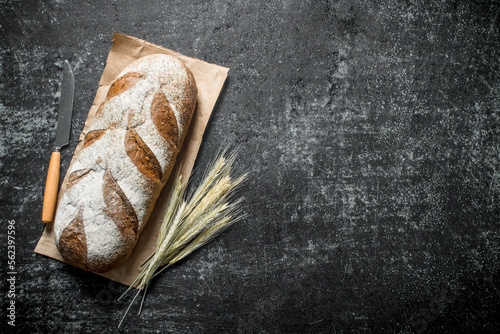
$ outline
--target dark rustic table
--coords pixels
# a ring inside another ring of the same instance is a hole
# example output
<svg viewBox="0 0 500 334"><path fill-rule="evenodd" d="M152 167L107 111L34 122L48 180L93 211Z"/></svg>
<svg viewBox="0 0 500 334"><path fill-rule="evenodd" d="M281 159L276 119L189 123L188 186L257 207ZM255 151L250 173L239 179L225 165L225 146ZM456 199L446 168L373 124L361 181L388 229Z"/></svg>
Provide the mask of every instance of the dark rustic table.
<svg viewBox="0 0 500 334"><path fill-rule="evenodd" d="M205 134L196 165L202 171L218 149L228 144L242 148L235 169L252 173L242 191L247 218L164 274L151 286L141 317L135 303L120 332L197 333L494 333L500 331L500 4L496 1L198 1L0 1L0 72L1 272L2 328L25 333L113 333L130 299L117 301L125 286L32 252L45 226L41 221L43 189L55 132L63 61L67 59L73 67L76 84L71 144L62 150L62 172L66 171L105 66L113 31L128 34L200 59L232 68ZM15 274L9 274L8 225L15 231ZM15 328L9 325L11 314L15 314Z"/></svg>

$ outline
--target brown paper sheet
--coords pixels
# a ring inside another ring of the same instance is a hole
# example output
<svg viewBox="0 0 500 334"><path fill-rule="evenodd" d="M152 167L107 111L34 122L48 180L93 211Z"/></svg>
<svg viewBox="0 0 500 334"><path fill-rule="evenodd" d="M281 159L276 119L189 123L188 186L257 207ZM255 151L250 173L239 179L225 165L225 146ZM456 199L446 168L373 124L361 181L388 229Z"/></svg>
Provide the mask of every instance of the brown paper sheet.
<svg viewBox="0 0 500 334"><path fill-rule="evenodd" d="M104 101L110 85L124 68L138 58L155 53L162 53L176 56L188 66L194 75L198 89L198 99L196 109L182 147L177 159L176 166L182 166L182 172L185 179L189 177L195 162L205 129L215 104L225 81L229 68L205 62L201 60L181 55L173 51L137 38L114 32L112 46L109 53L106 66L103 72L95 98L91 107L75 153L81 150L83 144L82 140L100 104ZM164 211L171 182L168 182L157 201L152 214L141 234L134 250L125 263L115 269L100 275L129 286L139 273L139 266L156 248L157 237ZM54 242L53 224L47 224L39 241L34 251L38 253L64 262ZM67 172L59 194L65 190L68 174Z"/></svg>

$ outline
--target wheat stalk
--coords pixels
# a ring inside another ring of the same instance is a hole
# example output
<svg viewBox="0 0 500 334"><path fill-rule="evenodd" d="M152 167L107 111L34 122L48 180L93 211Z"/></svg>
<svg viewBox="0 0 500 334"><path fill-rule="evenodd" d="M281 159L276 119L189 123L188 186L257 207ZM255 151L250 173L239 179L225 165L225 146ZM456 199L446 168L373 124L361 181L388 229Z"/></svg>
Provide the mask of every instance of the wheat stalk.
<svg viewBox="0 0 500 334"><path fill-rule="evenodd" d="M246 178L247 173L235 179L231 174L237 151L226 155L226 150L220 152L207 169L199 186L187 196L185 192L186 185L179 171L175 177L175 183L171 192L158 237L156 249L140 266L140 273L127 290L120 296L119 300L123 297L137 284L137 291L121 320L118 327L120 327L124 319L141 290L144 290L138 314L141 312L148 286L153 278L169 267L185 258L193 252L209 242L215 237L230 226L244 217L239 208L243 198L235 199L236 190Z"/></svg>

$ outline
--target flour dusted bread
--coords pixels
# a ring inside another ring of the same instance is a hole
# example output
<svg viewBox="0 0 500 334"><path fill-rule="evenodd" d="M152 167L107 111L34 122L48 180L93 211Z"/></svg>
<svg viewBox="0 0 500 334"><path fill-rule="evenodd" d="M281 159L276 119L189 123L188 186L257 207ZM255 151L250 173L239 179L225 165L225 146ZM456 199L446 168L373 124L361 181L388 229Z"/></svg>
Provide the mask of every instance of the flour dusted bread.
<svg viewBox="0 0 500 334"><path fill-rule="evenodd" d="M69 263L89 271L106 272L121 264L131 253L160 193L168 178L187 130L195 107L197 92L195 80L189 69L173 56L155 54L140 58L124 69L110 87L106 99L100 106L84 138L81 150L76 153L69 168L66 189L60 198L54 223L55 242L63 258Z"/></svg>

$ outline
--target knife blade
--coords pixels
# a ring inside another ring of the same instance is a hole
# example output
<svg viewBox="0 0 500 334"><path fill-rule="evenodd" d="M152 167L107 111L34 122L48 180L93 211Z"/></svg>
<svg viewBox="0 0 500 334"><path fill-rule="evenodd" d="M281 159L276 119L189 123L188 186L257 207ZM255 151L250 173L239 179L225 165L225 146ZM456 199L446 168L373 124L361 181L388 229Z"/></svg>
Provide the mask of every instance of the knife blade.
<svg viewBox="0 0 500 334"><path fill-rule="evenodd" d="M59 181L60 167L60 151L62 147L69 144L74 95L74 76L68 61L65 59L63 71L63 79L61 89L61 96L59 106L59 110L55 142L48 169L44 195L42 214L42 222L49 223L53 221L57 197Z"/></svg>

